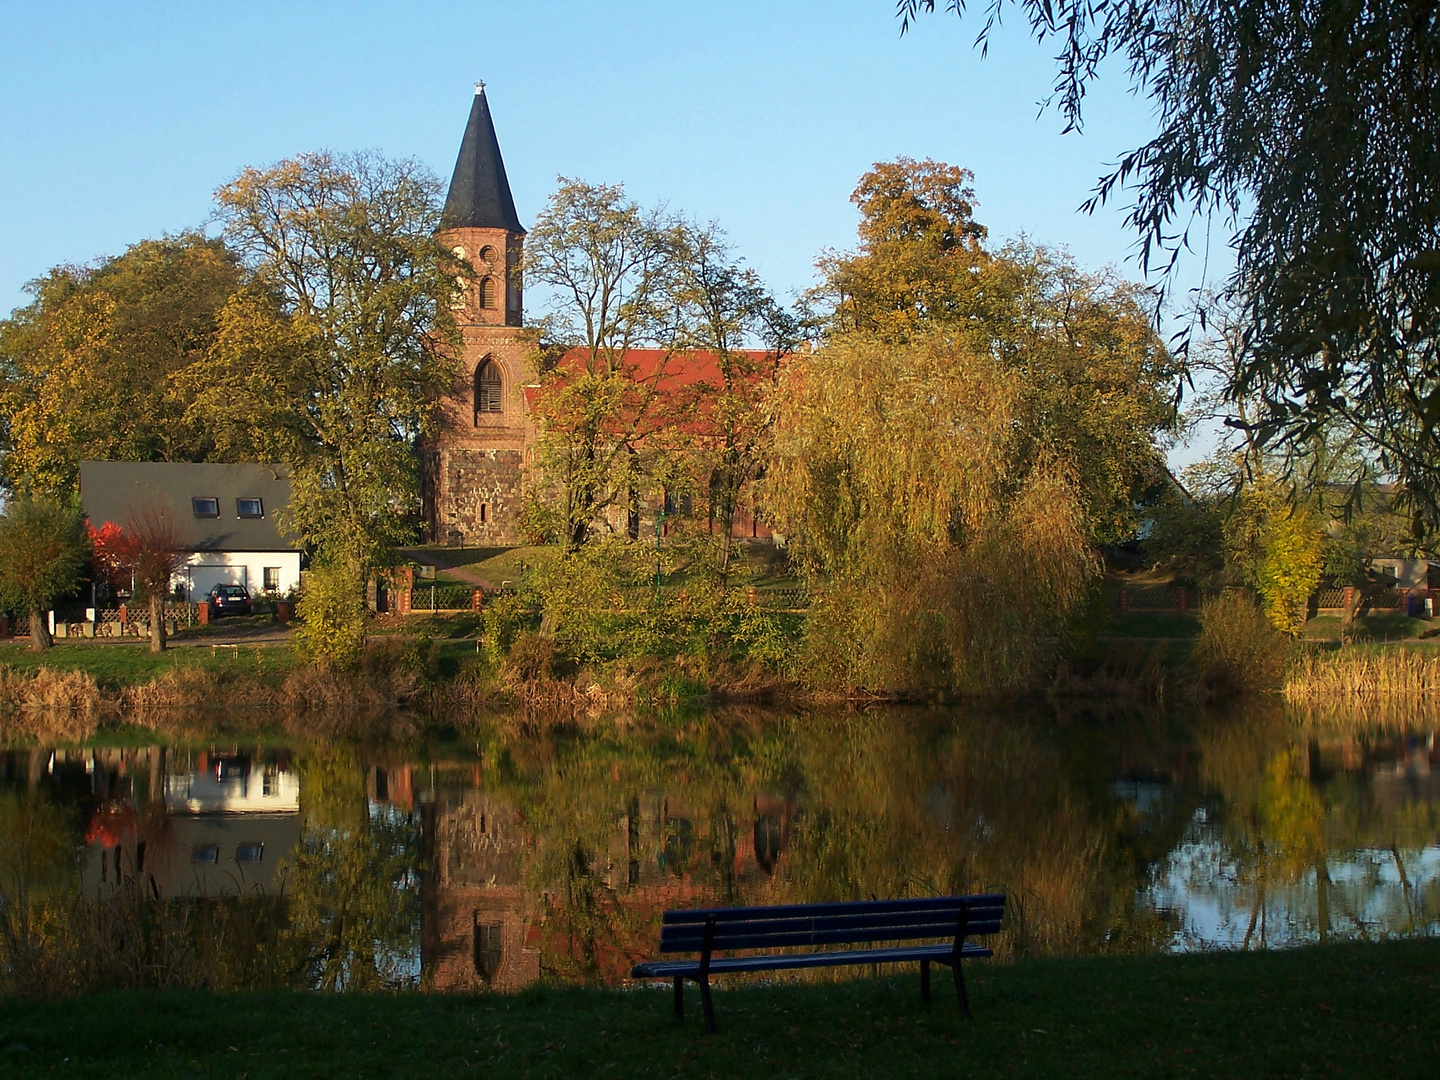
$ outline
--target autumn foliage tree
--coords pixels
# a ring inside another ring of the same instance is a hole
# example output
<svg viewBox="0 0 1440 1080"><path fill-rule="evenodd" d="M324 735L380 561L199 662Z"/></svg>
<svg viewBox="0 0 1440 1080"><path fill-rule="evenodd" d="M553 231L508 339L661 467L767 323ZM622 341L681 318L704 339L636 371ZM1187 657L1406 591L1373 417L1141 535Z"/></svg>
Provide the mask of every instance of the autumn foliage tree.
<svg viewBox="0 0 1440 1080"><path fill-rule="evenodd" d="M630 514L641 488L656 471L650 438L668 427L660 388L681 362L684 344L676 298L678 261L682 241L681 222L661 209L645 209L626 197L622 187L564 179L527 235L524 271L530 284L552 291L551 312L539 328L564 359L544 366L535 414L542 427L539 459L545 480L532 494L528 513L535 531L557 535L571 552L582 546L613 509ZM660 361L642 368L631 351L642 348L660 349Z"/></svg>
<svg viewBox="0 0 1440 1080"><path fill-rule="evenodd" d="M813 585L807 668L820 683L910 694L944 687L974 690L1020 685L1042 673L1063 645L1063 626L1084 604L1098 564L1091 550L1084 495L1073 462L1055 448L1026 447L1037 421L1001 361L939 333L898 347L862 337L846 337L788 363L777 423L777 446L766 485L767 501Z"/></svg>
<svg viewBox="0 0 1440 1080"><path fill-rule="evenodd" d="M219 312L242 285L245 271L223 243L194 232L136 244L121 255L88 267L60 266L27 287L34 300L0 323L0 485L69 499L75 492L81 460L204 461L214 449L206 417L190 412L194 385L186 372L203 359L214 340Z"/></svg>
<svg viewBox="0 0 1440 1080"><path fill-rule="evenodd" d="M773 445L773 412L770 406L784 357L799 345L799 319L778 304L755 272L743 266L730 250L721 233L713 227L684 226L682 230L677 293L688 345L712 357L715 376L690 382L670 403L678 427L698 433L691 451L698 466L706 470L711 524L719 536L715 566L722 582L728 577L733 528L743 495L760 476Z"/></svg>
<svg viewBox="0 0 1440 1080"><path fill-rule="evenodd" d="M138 552L136 540L117 523L105 522L97 529L93 522L88 525L92 552L90 563L91 569L91 580L99 587L113 593L120 590L128 590L131 586L133 570L136 564Z"/></svg>
<svg viewBox="0 0 1440 1080"><path fill-rule="evenodd" d="M235 295L220 313L217 339L196 379L191 415L213 418L217 442L233 456L283 461L291 467L291 499L281 522L315 552L315 560L349 583L334 595L340 606L321 622L343 622L338 655L349 656L366 575L391 561L395 546L414 538L420 491L418 446L436 421L437 401L453 382L457 334L451 306L457 281L468 269L436 236L440 217L439 182L418 164L367 155L300 154L267 169L248 169L216 193L225 237L252 275L249 288Z"/></svg>

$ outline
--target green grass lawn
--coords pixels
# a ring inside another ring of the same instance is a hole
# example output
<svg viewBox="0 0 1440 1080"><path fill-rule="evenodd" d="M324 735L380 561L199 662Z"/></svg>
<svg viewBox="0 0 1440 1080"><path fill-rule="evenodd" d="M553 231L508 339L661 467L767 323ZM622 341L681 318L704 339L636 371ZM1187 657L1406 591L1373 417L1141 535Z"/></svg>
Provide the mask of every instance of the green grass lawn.
<svg viewBox="0 0 1440 1080"><path fill-rule="evenodd" d="M1283 952L1045 961L968 968L974 1021L959 1017L950 984L938 980L933 1002L922 1005L914 973L835 984L760 986L716 991L719 1034L705 1035L693 986L684 1023L672 1020L669 991L535 988L516 995L460 996L410 994L345 997L286 993L114 993L63 1001L0 1000L0 1077L426 1077L907 1077L1373 1077L1433 1075L1440 1050L1435 1001L1440 990L1440 941L1322 947Z"/></svg>
<svg viewBox="0 0 1440 1080"><path fill-rule="evenodd" d="M0 665L23 673L46 667L56 670L81 670L90 674L102 688L115 689L146 683L177 667L203 668L275 680L281 680L298 661L289 645L271 646L241 645L234 649L194 647L174 648L159 654L150 653L146 642L105 644L57 642L51 649L38 653L31 650L27 642L0 642Z"/></svg>
<svg viewBox="0 0 1440 1080"><path fill-rule="evenodd" d="M1383 642L1421 639L1440 630L1440 621L1415 618L1393 613L1360 615L1354 620L1353 637L1355 641ZM1313 640L1333 640L1341 638L1342 616L1326 614L1310 619L1305 626L1305 638Z"/></svg>
<svg viewBox="0 0 1440 1080"><path fill-rule="evenodd" d="M1107 636L1130 638L1194 638L1200 634L1200 622L1193 613L1173 611L1150 612L1116 613L1104 632Z"/></svg>
<svg viewBox="0 0 1440 1080"><path fill-rule="evenodd" d="M553 557L557 549L553 547L527 546L509 548L487 547L463 548L432 545L408 550L422 562L427 553L449 566L462 566L479 574L498 588L507 583L517 585L523 574L524 567L540 560ZM461 579L448 575L443 570L436 572L436 584L461 583ZM422 583L417 574L416 585L418 591Z"/></svg>

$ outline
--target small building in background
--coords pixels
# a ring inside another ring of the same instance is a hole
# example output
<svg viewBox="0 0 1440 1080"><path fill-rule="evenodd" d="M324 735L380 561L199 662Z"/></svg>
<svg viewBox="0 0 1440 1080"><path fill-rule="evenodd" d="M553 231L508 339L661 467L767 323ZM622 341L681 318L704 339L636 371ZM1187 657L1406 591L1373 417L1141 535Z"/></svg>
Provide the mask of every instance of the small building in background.
<svg viewBox="0 0 1440 1080"><path fill-rule="evenodd" d="M300 586L301 553L293 538L281 533L274 515L287 505L291 494L287 468L276 464L252 464L86 461L80 467L81 506L95 530L110 522L121 527L148 508L168 512L187 551L186 565L171 583L191 600L201 599L219 584L244 584L252 594L285 593Z"/></svg>

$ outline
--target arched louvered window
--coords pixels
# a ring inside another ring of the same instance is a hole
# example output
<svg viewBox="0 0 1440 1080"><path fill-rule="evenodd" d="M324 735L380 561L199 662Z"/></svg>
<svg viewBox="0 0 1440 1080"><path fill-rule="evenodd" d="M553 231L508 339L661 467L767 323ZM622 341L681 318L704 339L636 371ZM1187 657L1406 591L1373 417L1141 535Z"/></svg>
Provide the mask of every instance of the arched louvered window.
<svg viewBox="0 0 1440 1080"><path fill-rule="evenodd" d="M479 293L481 309L495 309L497 302L497 289L496 280L492 277L487 277L481 280Z"/></svg>
<svg viewBox="0 0 1440 1080"><path fill-rule="evenodd" d="M499 365L487 357L477 368L474 379L474 406L477 424L480 413L502 413L503 386L502 377Z"/></svg>

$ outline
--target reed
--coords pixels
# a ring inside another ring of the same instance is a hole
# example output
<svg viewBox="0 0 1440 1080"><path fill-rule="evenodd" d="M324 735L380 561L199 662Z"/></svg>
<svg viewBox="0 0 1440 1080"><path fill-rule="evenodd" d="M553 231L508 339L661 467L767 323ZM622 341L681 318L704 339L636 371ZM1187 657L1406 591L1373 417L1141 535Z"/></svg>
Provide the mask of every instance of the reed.
<svg viewBox="0 0 1440 1080"><path fill-rule="evenodd" d="M43 667L31 673L19 673L0 667L0 736L8 738L33 738L64 741L72 741L86 738L93 733L100 720L102 700L101 693L95 681L89 674L79 671L58 671Z"/></svg>
<svg viewBox="0 0 1440 1080"><path fill-rule="evenodd" d="M1440 657L1424 655L1409 649L1390 649L1372 652L1344 649L1329 655L1306 654L1290 668L1284 687L1285 700L1296 705L1363 705L1402 704L1440 711Z"/></svg>

